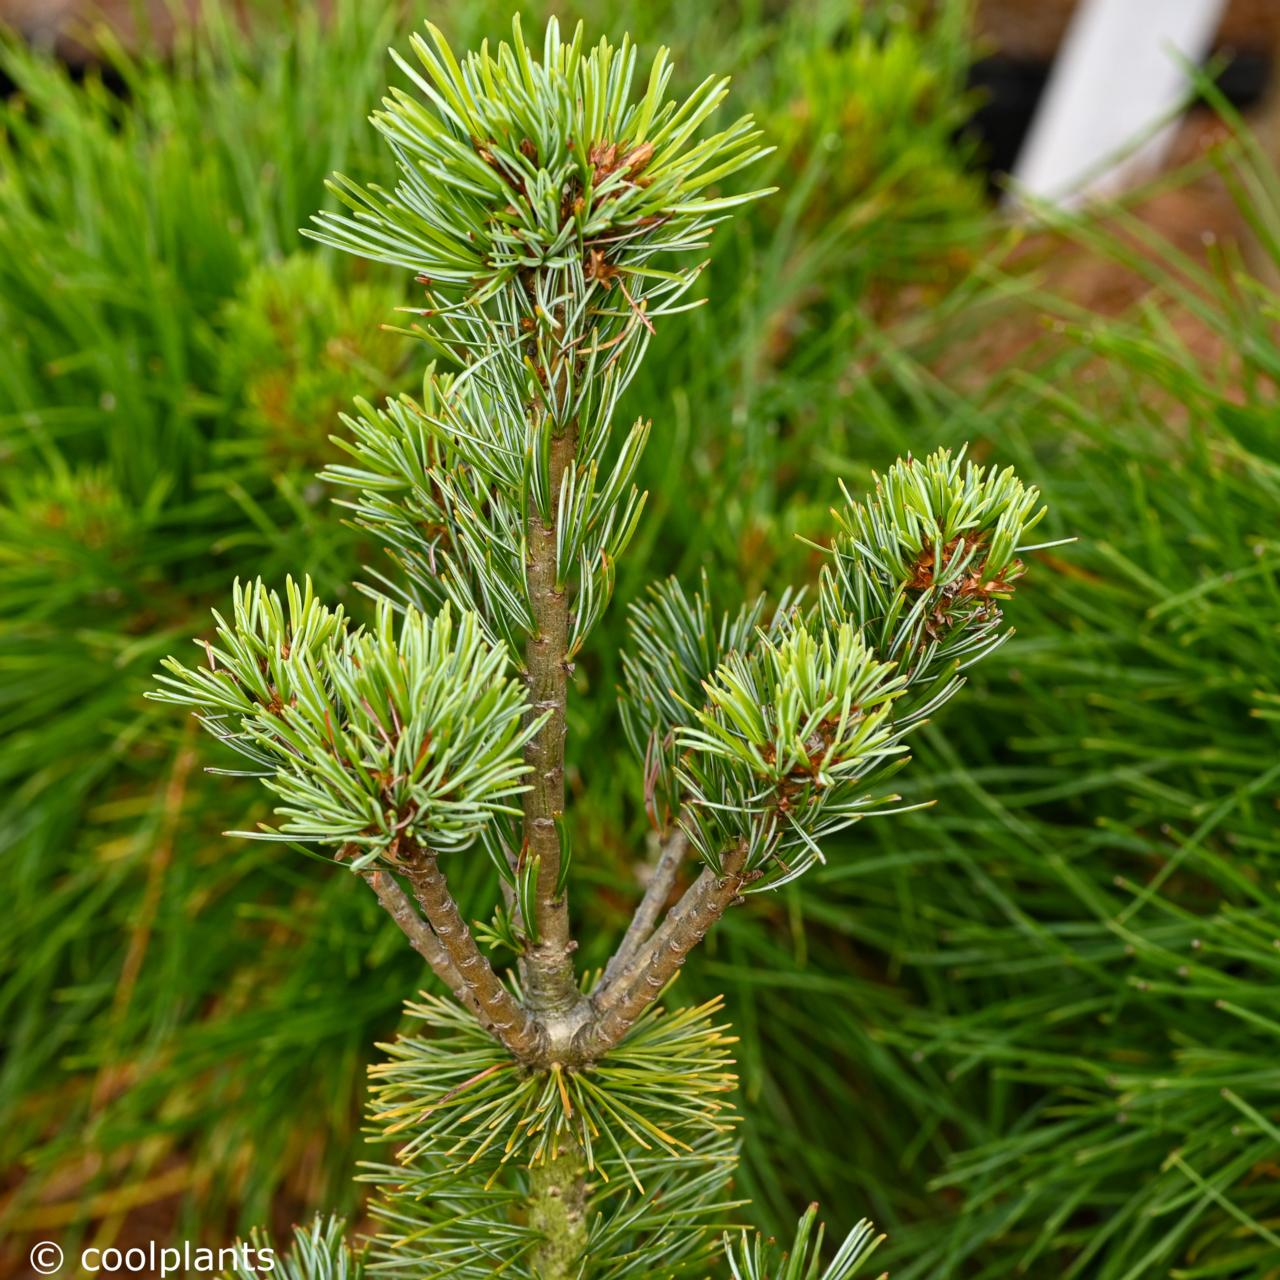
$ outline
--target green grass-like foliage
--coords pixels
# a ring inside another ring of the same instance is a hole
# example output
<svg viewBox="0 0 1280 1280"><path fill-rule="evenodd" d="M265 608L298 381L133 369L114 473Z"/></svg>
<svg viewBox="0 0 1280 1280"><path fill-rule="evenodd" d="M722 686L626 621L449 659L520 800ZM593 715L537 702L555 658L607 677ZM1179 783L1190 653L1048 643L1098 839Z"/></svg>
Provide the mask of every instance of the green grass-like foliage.
<svg viewBox="0 0 1280 1280"><path fill-rule="evenodd" d="M798 1131L788 1157L824 1171L812 1190L830 1198L855 1179L889 1237L880 1254L895 1276L1127 1278L1187 1274L1252 1280L1275 1266L1274 1165L1279 1147L1271 1005L1277 968L1275 663L1276 353L1269 330L1277 299L1228 245L1195 262L1122 210L1105 229L1084 217L1053 216L1052 227L1115 271L1145 281L1151 291L1133 314L1099 317L1046 294L1032 295L1025 324L1053 316L1059 330L975 394L969 367L947 382L885 348L904 380L904 394L867 419L886 448L956 443L980 414L987 442L1046 479L1045 538L1084 530L1072 552L1018 588L1024 638L984 664L982 715L951 711L945 733L926 727L915 740L916 767L902 785L907 801L937 795L938 809L856 829L858 856L812 873L792 907L807 922L808 967L793 973L786 935L767 945L743 935L732 963L774 963L778 989L757 994L752 1015L788 1031L753 1076ZM1259 261L1277 258L1275 162L1253 155L1245 133L1215 159L1260 236ZM816 1153L835 1098L849 1088L862 1119L836 1153ZM871 1173L888 1147L911 1172L895 1214L887 1174ZM834 1066L856 1044L853 1086ZM815 1096L794 1089L797 1070L814 1082Z"/></svg>
<svg viewBox="0 0 1280 1280"><path fill-rule="evenodd" d="M0 255L0 871L8 907L0 930L3 1162L20 1184L0 1223L0 1255L37 1227L25 1217L47 1190L61 1205L64 1246L124 1188L150 1206L144 1130L197 1175L201 1216L223 1223L247 1197L262 1218L298 1135L321 1115L350 1142L363 1052L337 1047L348 1035L367 1040L400 1007L405 977L338 898L219 833L260 820L264 793L199 784L188 728L142 696L161 657L208 625L208 611L247 564L275 583L301 560L326 596L340 587L356 558L351 536L327 516L314 468L333 455L325 437L354 380L382 394L401 386L405 339L376 329L404 293L377 272L358 283L296 235L331 167L363 168L367 149L350 107L382 86L394 14L350 0L293 12L287 41L257 12L246 28L213 0L198 31L182 23L171 52L106 44L102 63L74 73L49 51L0 34L0 230L14 251ZM323 1005L316 973L346 973L348 945L370 961L371 985L355 1003ZM265 923L283 910L327 921L308 939ZM269 1068L270 1044L308 1045L292 1068ZM105 1158L95 1173L62 1181L86 1145ZM310 1068L318 1043L338 1049L322 1082ZM130 1086L93 1086L128 1059ZM258 1153L249 1165L230 1155L251 1141Z"/></svg>

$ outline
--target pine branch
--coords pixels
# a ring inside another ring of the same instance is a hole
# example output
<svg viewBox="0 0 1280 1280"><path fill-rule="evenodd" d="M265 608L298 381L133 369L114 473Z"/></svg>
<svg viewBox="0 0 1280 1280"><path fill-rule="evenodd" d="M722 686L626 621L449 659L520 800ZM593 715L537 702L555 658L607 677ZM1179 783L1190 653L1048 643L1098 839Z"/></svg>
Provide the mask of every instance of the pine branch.
<svg viewBox="0 0 1280 1280"><path fill-rule="evenodd" d="M462 999L478 1010L482 1024L517 1058L527 1060L535 1057L544 1049L545 1033L539 1022L515 998L499 980L488 961L479 950L449 891L446 881L433 852L407 843L400 858L416 898L441 945L447 953L462 982Z"/></svg>
<svg viewBox="0 0 1280 1280"><path fill-rule="evenodd" d="M658 322L682 308L701 267L679 264L733 207L762 193L724 194L719 184L764 153L749 117L706 135L727 83L709 77L682 103L665 98L671 72L663 50L634 98L635 50L547 27L540 61L515 22L512 41L458 59L435 28L413 44L420 70L400 61L413 89L395 90L374 119L395 153L400 179L392 190L334 180L347 212L319 214L315 238L349 252L410 268L426 292L420 332L442 368L427 370L421 399L356 405L347 465L326 476L355 490L356 521L382 538L406 580L380 580L374 625L364 632L290 582L287 607L260 583L241 591L201 670L170 661L160 697L192 707L218 738L248 757L279 802L274 838L336 848L455 997L417 1007L429 1034L401 1037L375 1075L378 1112L401 1166L370 1175L385 1188L374 1267L387 1276L575 1280L703 1273L725 1225L732 1165L729 1036L712 1022L720 1003L670 1012L656 1003L704 935L749 889L780 885L820 861L822 839L884 807L883 782L905 761L905 737L960 687L959 670L1001 642L999 607L1022 572L1021 538L1040 518L1035 490L944 453L894 466L867 502L844 513L814 605L785 590L767 620L762 598L726 615L668 581L632 612L633 656L624 657L623 728L645 761L645 807L659 832L680 814L620 944L590 1000L578 989L568 903L564 760L571 665L613 594L616 562L631 542L645 499L634 483L651 425L615 430L614 416ZM520 995L507 988L473 938L439 864L479 844L499 869L506 902L491 937L520 952ZM817 1276L821 1239L812 1212L801 1220L790 1259L775 1264L762 1244L723 1247L738 1275ZM826 1275L850 1276L870 1241L858 1228ZM308 1247L323 1266L349 1262L332 1232ZM689 849L704 866L665 915Z"/></svg>
<svg viewBox="0 0 1280 1280"><path fill-rule="evenodd" d="M656 317L675 308L699 269L654 269L655 255L696 249L723 212L751 196L720 196L709 189L763 154L749 119L709 137L695 138L726 92L723 82L706 80L683 105L663 101L670 71L660 53L639 102L629 100L635 51L602 43L584 56L580 30L565 44L553 19L538 63L515 21L512 44L457 60L437 30L413 45L426 76L401 63L430 106L404 91L387 99L374 121L395 147L403 181L391 192L338 179L332 188L352 212L317 216L317 238L348 251L410 267L427 287L433 346L462 370L455 379L430 378L423 405L364 411L353 452L365 467L342 469L333 477L361 489L361 521L381 533L422 592L480 616L490 638L523 653L528 700L523 840L514 873L525 936L521 973L535 1031L511 1027L468 935L442 912L449 902L430 860L409 872L433 929L517 1056L545 1051L553 1073L587 1009L574 974L563 847L565 715L569 665L612 594L615 562L629 543L644 501L631 482L649 431L638 422L618 447L613 440L613 410L639 365ZM543 1228L534 1268L550 1280L577 1274L586 1252L584 1153L571 1148L538 1178L526 1211Z"/></svg>
<svg viewBox="0 0 1280 1280"><path fill-rule="evenodd" d="M792 1239L780 1255L777 1242L743 1232L736 1242L727 1235L723 1241L733 1280L850 1280L858 1274L885 1237L877 1234L873 1225L865 1219L857 1224L842 1242L827 1266L822 1265L824 1226L817 1221L818 1206L812 1203L801 1218ZM887 1280L885 1272L879 1280Z"/></svg>
<svg viewBox="0 0 1280 1280"><path fill-rule="evenodd" d="M664 584L632 617L633 654L625 658L624 724L667 806L682 805L682 824L704 864L716 869L724 850L746 843L748 868L765 872L762 886L783 884L821 861L821 841L868 816L891 811L899 798L883 786L907 761L906 738L963 686L962 669L992 652L1006 637L999 603L1011 598L1025 569L1026 537L1044 515L1037 490L1024 486L1012 470L983 469L944 449L922 460L903 459L877 480L874 496L837 514L839 529L822 572L818 601L803 611L795 598L762 627L758 606L750 615L751 636L724 616L716 643L705 596L685 597L676 584ZM703 674L698 670L712 656L718 665Z"/></svg>
<svg viewBox="0 0 1280 1280"><path fill-rule="evenodd" d="M689 600L674 581L654 590L652 602L633 610L632 635L638 654L625 660L624 722L634 746L643 746L645 765L684 806L680 823L706 869L648 942L637 946L649 908L644 902L592 999L593 1019L575 1036L574 1049L587 1060L608 1047L672 979L687 955L742 889L756 880L774 886L799 876L822 859L820 840L868 816L895 810L883 784L908 761L904 739L960 689L960 669L991 652L1005 639L998 602L1009 599L1025 568L1017 553L1033 549L1022 542L1044 515L1036 489L1024 487L1013 472L978 468L944 449L921 462L901 460L877 484L875 496L844 511L816 606L779 608L768 627L759 626L760 608L720 622L717 644L705 591ZM723 654L695 695L691 684L712 653ZM748 643L746 618L756 633Z"/></svg>
<svg viewBox="0 0 1280 1280"><path fill-rule="evenodd" d="M405 1034L390 1047L390 1059L374 1067L375 1117L399 1146L400 1158L409 1163L428 1150L447 1152L478 1166L495 1156L499 1163L530 1167L551 1161L561 1149L580 1148L588 1171L612 1178L619 1168L638 1191L643 1179L628 1165L643 1149L658 1150L677 1158L702 1136L726 1133L737 1120L730 1095L735 1086L727 1025L716 1023L724 1004L717 998L699 1007L671 1011L651 1007L608 1055L584 1071L553 1065L544 1070L529 1070L515 1060L466 1011L445 1000L429 996L407 1006L408 1015L424 1024L421 1033ZM678 1092L663 1087L678 1082Z"/></svg>
<svg viewBox="0 0 1280 1280"><path fill-rule="evenodd" d="M609 985L619 972L631 964L642 945L649 940L675 885L689 848L688 836L678 825L662 845L658 860L651 872L641 900L637 906L622 940L607 964L599 984L600 988Z"/></svg>
<svg viewBox="0 0 1280 1280"><path fill-rule="evenodd" d="M645 771L645 808L655 829L667 829L681 801L675 732L687 720L690 706L700 704L702 685L731 654L749 649L759 628L773 635L794 602L785 591L771 617L766 615L764 594L741 605L735 613L715 610L705 570L698 590L688 594L674 576L649 586L645 598L629 605L628 648L622 655L623 684L618 701L623 730L634 751L643 759Z"/></svg>
<svg viewBox="0 0 1280 1280"><path fill-rule="evenodd" d="M675 976L689 954L726 910L738 899L743 887L760 874L746 869L747 849L743 845L728 852L718 873L707 867L671 910L658 929L631 962L621 968L612 982L605 984L592 999L593 1019L576 1034L573 1047L583 1061L593 1061L618 1043L638 1017L652 1004Z"/></svg>
<svg viewBox="0 0 1280 1280"><path fill-rule="evenodd" d="M425 960L439 978L461 999L467 988L462 976L454 965L450 956L430 926L419 914L394 877L385 870L368 868L360 874L374 892L382 906L401 930L412 946Z"/></svg>
<svg viewBox="0 0 1280 1280"><path fill-rule="evenodd" d="M231 622L218 615L218 643L200 645L207 663L194 669L168 658L156 699L191 708L205 728L256 766L240 775L258 778L278 799L279 830L251 833L262 839L309 842L338 849L356 873L381 860L392 862L401 839L416 839L440 852L458 853L470 847L495 816L512 813L529 771L520 754L542 722L530 713L503 646L489 643L475 614L456 615L448 607L432 618L409 606L398 623L390 604L382 601L370 630L352 629L341 609L330 610L315 599L309 579L301 586L288 579L284 600L260 582L234 589Z"/></svg>
<svg viewBox="0 0 1280 1280"><path fill-rule="evenodd" d="M345 1240L345 1221L331 1216L327 1219L317 1215L308 1226L295 1226L291 1247L286 1252L274 1246L271 1237L255 1229L247 1244L241 1242L236 1249L236 1262L232 1269L224 1274L225 1280L259 1280L263 1274L275 1274L283 1280L362 1280L366 1276L364 1249L353 1249Z"/></svg>

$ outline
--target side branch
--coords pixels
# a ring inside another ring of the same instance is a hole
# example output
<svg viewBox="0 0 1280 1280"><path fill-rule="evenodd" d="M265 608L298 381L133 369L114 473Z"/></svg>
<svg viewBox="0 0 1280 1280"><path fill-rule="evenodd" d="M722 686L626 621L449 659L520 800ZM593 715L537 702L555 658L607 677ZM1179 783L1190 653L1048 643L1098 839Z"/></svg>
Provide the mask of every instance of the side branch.
<svg viewBox="0 0 1280 1280"><path fill-rule="evenodd" d="M725 857L720 877L706 868L668 914L662 925L628 965L592 998L596 1016L575 1036L574 1049L583 1061L593 1061L619 1042L642 1012L657 999L664 987L672 980L690 952L739 895L743 887L759 874L744 871L745 849L738 846Z"/></svg>
<svg viewBox="0 0 1280 1280"><path fill-rule="evenodd" d="M653 869L640 902L616 951L608 962L598 988L602 990L610 985L623 970L631 965L640 949L652 934L674 886L689 846L688 838L683 829L677 826L663 846L657 863Z"/></svg>
<svg viewBox="0 0 1280 1280"><path fill-rule="evenodd" d="M429 925L421 916L393 876L384 870L371 868L362 872L362 877L374 892L383 908L392 918L413 947L426 961L436 975L455 993L467 987L447 952Z"/></svg>
<svg viewBox="0 0 1280 1280"><path fill-rule="evenodd" d="M434 855L426 850L417 850L405 864L405 871L417 899L434 933L460 979L463 1003L476 1012L479 1020L513 1055L525 1060L535 1057L543 1047L543 1028L500 981L488 961L479 950L449 891L447 883Z"/></svg>

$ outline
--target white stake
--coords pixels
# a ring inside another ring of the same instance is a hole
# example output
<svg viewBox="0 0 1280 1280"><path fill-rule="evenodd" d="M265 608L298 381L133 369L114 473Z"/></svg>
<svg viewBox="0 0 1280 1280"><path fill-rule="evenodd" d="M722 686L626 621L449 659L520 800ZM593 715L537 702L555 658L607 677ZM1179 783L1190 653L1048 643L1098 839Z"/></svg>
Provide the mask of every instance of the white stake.
<svg viewBox="0 0 1280 1280"><path fill-rule="evenodd" d="M1159 166L1176 128L1176 120L1157 127L1179 109L1188 92L1188 78L1182 60L1197 64L1207 53L1225 7L1225 0L1082 0L1065 38L1013 175L1016 191L1071 207L1090 197L1111 195L1152 173Z"/></svg>

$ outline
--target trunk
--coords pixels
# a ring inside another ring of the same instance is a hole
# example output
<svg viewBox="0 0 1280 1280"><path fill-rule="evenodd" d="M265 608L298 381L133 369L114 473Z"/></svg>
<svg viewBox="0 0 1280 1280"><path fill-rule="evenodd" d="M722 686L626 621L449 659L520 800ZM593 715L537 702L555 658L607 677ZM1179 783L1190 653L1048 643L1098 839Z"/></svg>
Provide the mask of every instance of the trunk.
<svg viewBox="0 0 1280 1280"><path fill-rule="evenodd" d="M536 1013L560 1014L569 1010L581 1000L574 970L567 904L558 887L561 870L561 849L557 822L564 809L564 761L569 615L567 594L556 580L556 519L561 481L567 467L574 465L577 432L570 428L551 441L550 480L552 500L549 520L531 514L528 535L528 588L537 629L525 648L531 709L534 715L549 713L549 718L529 745L526 757L533 770L528 779L531 788L524 796L526 855L540 860L536 891L536 919L537 943L530 946L521 964L526 999Z"/></svg>
<svg viewBox="0 0 1280 1280"><path fill-rule="evenodd" d="M540 1280L575 1280L586 1252L588 1239L586 1216L585 1163L579 1150L571 1148L530 1169L529 1225L541 1233L543 1238L531 1255L534 1271Z"/></svg>

